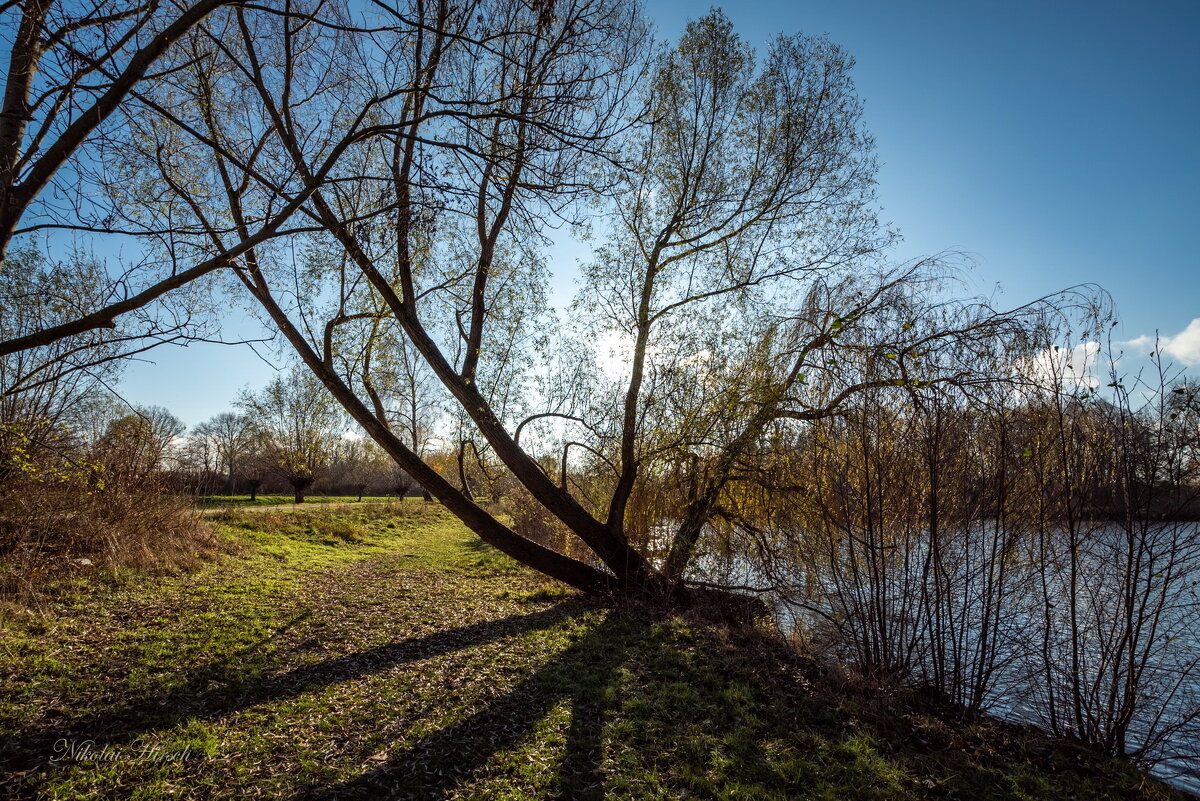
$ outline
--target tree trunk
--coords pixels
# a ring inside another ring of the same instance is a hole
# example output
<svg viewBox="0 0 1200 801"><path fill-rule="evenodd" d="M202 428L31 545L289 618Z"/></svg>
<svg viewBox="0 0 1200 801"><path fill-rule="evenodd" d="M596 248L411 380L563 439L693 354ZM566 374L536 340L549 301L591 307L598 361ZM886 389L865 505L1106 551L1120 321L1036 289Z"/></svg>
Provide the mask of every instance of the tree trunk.
<svg viewBox="0 0 1200 801"><path fill-rule="evenodd" d="M433 372L471 418L477 429L512 474L545 508L585 542L622 584L640 585L644 594L657 594L663 589L656 572L641 553L631 547L620 528L604 525L583 508L569 492L560 488L510 436L474 382L464 379L452 366L421 324L411 307L412 297L402 302L391 283L382 275L341 220L317 192L312 197L323 220L386 303L414 346L421 354ZM295 348L307 351L303 360L320 375L325 365L270 297L259 291L256 295ZM339 398L349 411L348 401L360 407L367 416L372 415L348 388L343 387L348 398ZM411 294L411 287L405 287L406 295ZM330 387L326 374L321 378ZM428 484L414 475L427 489Z"/></svg>
<svg viewBox="0 0 1200 801"><path fill-rule="evenodd" d="M51 3L47 0L32 0L21 4L21 20L11 47L8 71L6 75L2 112L0 116L0 240L0 258L7 254L7 248L24 208L14 196L17 190L18 164L24 142L27 123L30 119L30 96L43 47L41 32Z"/></svg>
<svg viewBox="0 0 1200 801"><path fill-rule="evenodd" d="M247 260L249 268L239 276L301 358L350 415L407 474L483 540L522 564L586 592L623 595L678 607L701 606L724 615L732 613L741 619L766 609L758 599L710 588L695 588L669 582L627 541L621 528L601 524L578 504L568 491L561 490L519 446L504 429L474 386L461 382L420 326L412 320L401 320L417 348L427 354L432 367L447 388L460 399L501 460L539 501L593 550L609 570L602 570L531 541L502 524L423 460L385 425L315 350L275 301L257 268L255 255L251 250ZM401 303L387 283L377 287L399 307ZM369 269L371 264L352 247L352 255L361 256Z"/></svg>

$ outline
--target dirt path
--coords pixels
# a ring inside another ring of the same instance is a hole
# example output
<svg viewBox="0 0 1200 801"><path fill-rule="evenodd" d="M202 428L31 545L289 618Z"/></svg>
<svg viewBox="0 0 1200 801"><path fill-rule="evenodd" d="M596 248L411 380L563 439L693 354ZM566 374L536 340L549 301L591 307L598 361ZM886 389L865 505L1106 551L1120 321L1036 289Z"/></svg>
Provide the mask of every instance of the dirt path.
<svg viewBox="0 0 1200 801"><path fill-rule="evenodd" d="M401 515L381 521L358 541L332 544L310 525L273 533L244 556L231 557L199 573L144 582L113 593L50 625L60 627L0 650L0 798L295 798L325 787L316 797L359 796L368 788L385 795L390 781L365 780L382 769L406 781L416 797L435 797L466 778L457 771L472 762L459 737L475 742L479 769L496 750L488 746L512 721L490 718L451 739L426 741L429 735L489 708L489 700L553 658L598 619L590 604L577 599L525 597L538 581L479 542L439 507L414 504ZM354 503L310 506L368 506Z"/></svg>

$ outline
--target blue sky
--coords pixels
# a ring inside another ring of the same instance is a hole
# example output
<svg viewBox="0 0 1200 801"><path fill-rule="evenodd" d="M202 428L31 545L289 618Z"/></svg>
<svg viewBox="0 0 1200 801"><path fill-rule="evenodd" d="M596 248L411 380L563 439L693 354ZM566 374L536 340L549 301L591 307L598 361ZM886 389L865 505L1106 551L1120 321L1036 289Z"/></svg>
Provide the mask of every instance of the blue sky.
<svg viewBox="0 0 1200 801"><path fill-rule="evenodd" d="M1123 323L1113 332L1135 352L1156 332L1171 338L1165 351L1200 365L1200 322L1187 329L1200 315L1200 51L1200 2L890 2L883 0L826 0L794 3L744 2L724 9L741 35L758 46L778 31L826 34L857 59L856 78L881 165L878 190L884 216L905 236L895 255L900 260L954 249L968 253L975 263L968 291L990 295L998 284L1002 301L1011 306L1070 285L1094 281L1111 293ZM164 405L191 426L226 408L241 386L259 387L270 379L270 370L249 349L197 344L187 349L161 349L129 370L122 391L131 402ZM663 37L671 38L708 7L672 0L652 0L646 9ZM559 248L555 294L567 295L576 248Z"/></svg>

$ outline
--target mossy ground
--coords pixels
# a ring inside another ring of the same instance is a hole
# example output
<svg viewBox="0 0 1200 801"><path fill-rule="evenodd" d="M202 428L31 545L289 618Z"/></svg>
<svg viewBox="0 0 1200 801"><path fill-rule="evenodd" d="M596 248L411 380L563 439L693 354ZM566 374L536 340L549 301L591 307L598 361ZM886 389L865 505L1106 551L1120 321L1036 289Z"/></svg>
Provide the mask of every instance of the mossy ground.
<svg viewBox="0 0 1200 801"><path fill-rule="evenodd" d="M233 513L216 518L232 553L197 572L176 577L135 577L63 596L47 617L10 623L0 633L0 795L50 798L292 798L667 799L1172 798L1173 794L1125 765L1055 745L1033 732L986 722L965 724L914 711L898 700L835 690L771 638L635 609L609 610L544 581L481 544L436 505L407 504L354 510Z"/></svg>

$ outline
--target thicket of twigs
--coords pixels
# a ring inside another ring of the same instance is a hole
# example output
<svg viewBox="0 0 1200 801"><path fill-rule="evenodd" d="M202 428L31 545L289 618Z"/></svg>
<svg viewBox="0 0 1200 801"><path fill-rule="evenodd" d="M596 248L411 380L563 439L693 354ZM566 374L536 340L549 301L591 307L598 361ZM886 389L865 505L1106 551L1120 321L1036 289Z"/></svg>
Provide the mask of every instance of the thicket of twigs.
<svg viewBox="0 0 1200 801"><path fill-rule="evenodd" d="M1106 752L1157 762L1199 755L1200 735L1200 394L1192 382L1169 382L1161 370L1149 379L1095 378L1052 373L1046 379L924 392L899 387L874 393L833 417L784 432L763 446L770 451L724 498L723 523L711 529L711 576L775 598L801 641L821 655L874 680L926 690L971 710L996 711L1040 723L1057 735L1074 738Z"/></svg>
<svg viewBox="0 0 1200 801"><path fill-rule="evenodd" d="M73 574L112 574L126 568L154 571L192 567L216 546L211 530L200 520L189 499L163 491L162 442L155 437L149 420L133 415L113 421L98 439L91 442L61 424L13 415L0 426L0 586L0 599L21 603L33 602L54 581Z"/></svg>

